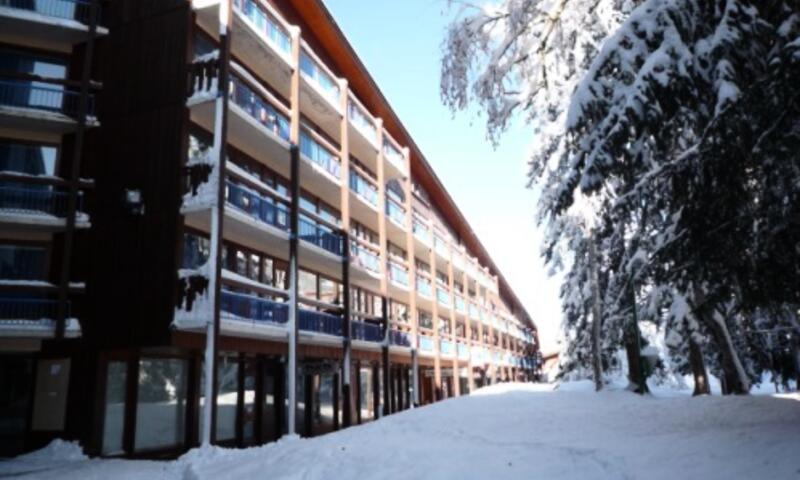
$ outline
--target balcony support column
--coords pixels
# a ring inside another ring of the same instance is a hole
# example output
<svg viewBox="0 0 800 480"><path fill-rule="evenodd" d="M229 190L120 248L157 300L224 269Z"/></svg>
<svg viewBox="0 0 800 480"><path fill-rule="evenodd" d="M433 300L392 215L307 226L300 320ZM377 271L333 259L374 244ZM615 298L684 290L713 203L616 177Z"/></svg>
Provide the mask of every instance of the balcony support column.
<svg viewBox="0 0 800 480"><path fill-rule="evenodd" d="M340 142L341 184L340 193L343 248L342 257L343 318L343 361L342 370L343 422L344 428L351 426L352 422L351 361L352 346L351 342L350 283L350 240L349 236L350 228L350 191L349 186L350 168L348 115L349 97L347 80L339 79L340 97L340 106L342 113L342 120L340 126Z"/></svg>
<svg viewBox="0 0 800 480"><path fill-rule="evenodd" d="M406 218L406 257L408 265L408 285L409 289L408 310L408 320L410 324L411 350L411 395L410 408L419 406L418 357L418 324L416 300L417 293L416 284L416 268L415 243L413 233L413 216L411 166L410 150L405 146L403 150L407 175L404 182Z"/></svg>
<svg viewBox="0 0 800 480"><path fill-rule="evenodd" d="M80 170L88 109L91 68L97 27L99 3L95 0L90 3L89 24L86 48L84 54L81 76L81 87L78 108L77 129L75 135L72 163L70 171L69 184L69 194L67 202L67 213L63 244L57 306L55 339L63 339L65 334L68 311L68 298L71 264L75 228Z"/></svg>
<svg viewBox="0 0 800 480"><path fill-rule="evenodd" d="M388 297L382 295L381 310L382 323L384 338L382 348L382 359L383 383L383 398L382 413L385 417L390 414L390 402L391 400L390 385L391 380L390 375L389 338L389 337Z"/></svg>
<svg viewBox="0 0 800 480"><path fill-rule="evenodd" d="M292 435L296 433L297 396L297 380L298 374L297 361L299 316L298 303L298 242L299 220L299 168L300 156L299 152L300 120L299 108L300 82L299 64L300 50L300 29L295 27L290 30L292 45L293 70L291 79L290 104L291 109L290 130L290 224L289 247L289 263L288 274L289 288L287 356L287 398L288 402L287 419L287 434Z"/></svg>
<svg viewBox="0 0 800 480"><path fill-rule="evenodd" d="M440 328L439 324L440 320L438 313L438 295L437 254L435 250L435 240L436 236L432 228L432 240L433 244L429 252L429 262L431 270L432 298L432 303L433 342L435 347L434 364L434 384L433 401L438 401L442 399L441 353L440 342Z"/></svg>
<svg viewBox="0 0 800 480"><path fill-rule="evenodd" d="M215 108L213 154L217 161L217 167L214 173L218 186L216 203L211 210L210 255L211 263L209 270L209 291L213 292L213 314L206 333L205 368L205 382L204 394L206 401L204 406L201 439L201 445L209 445L215 440L214 435L217 418L218 374L217 364L218 358L218 342L220 329L221 283L222 262L221 258L224 218L225 190L225 177L227 142L228 91L230 60L230 24L231 0L220 2L219 17L220 49L217 93Z"/></svg>
<svg viewBox="0 0 800 480"><path fill-rule="evenodd" d="M450 292L450 335L451 341L455 350L452 361L453 373L452 378L453 396L460 396L460 380L459 363L457 347L458 344L456 331L457 329L455 298L456 293L454 283L454 271L453 267L454 251L452 240L448 240L448 249L450 256L450 260L448 263L448 285Z"/></svg>

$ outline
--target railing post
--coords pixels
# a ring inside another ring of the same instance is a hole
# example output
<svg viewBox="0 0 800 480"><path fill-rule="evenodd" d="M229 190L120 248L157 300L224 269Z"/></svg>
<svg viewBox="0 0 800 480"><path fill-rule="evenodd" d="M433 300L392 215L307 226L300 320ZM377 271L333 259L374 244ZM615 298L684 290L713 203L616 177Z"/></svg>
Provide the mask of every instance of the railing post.
<svg viewBox="0 0 800 480"><path fill-rule="evenodd" d="M382 355L383 385L383 399L382 414L386 416L390 414L390 381L389 377L390 373L389 356L389 332L388 301L387 296L382 296L381 308L383 332Z"/></svg>
<svg viewBox="0 0 800 480"><path fill-rule="evenodd" d="M69 182L69 196L67 202L67 212L59 286L55 336L56 339L63 339L65 334L69 285L77 203L78 184L86 124L87 113L89 106L89 87L95 35L97 31L97 23L99 3L95 0L91 3L87 43L83 61L81 77L81 91L78 106L78 121L73 152L72 165Z"/></svg>

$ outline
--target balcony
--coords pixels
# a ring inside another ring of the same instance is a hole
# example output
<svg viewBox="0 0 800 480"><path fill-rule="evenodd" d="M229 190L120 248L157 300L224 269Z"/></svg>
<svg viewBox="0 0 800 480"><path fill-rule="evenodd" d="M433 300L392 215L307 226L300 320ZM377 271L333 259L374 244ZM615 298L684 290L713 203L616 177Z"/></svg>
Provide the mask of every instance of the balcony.
<svg viewBox="0 0 800 480"><path fill-rule="evenodd" d="M307 130L302 130L300 137L300 152L307 159L317 165L325 172L336 179L339 179L341 175L341 164L338 156L332 150L331 146L325 146Z"/></svg>
<svg viewBox="0 0 800 480"><path fill-rule="evenodd" d="M232 73L229 87L228 142L248 155L286 177L289 175L289 134L290 130L289 111L285 105L256 81L248 72L232 61ZM190 88L187 100L191 120L209 131L214 131L215 107L215 100L217 93L218 60L214 58L208 60L197 60L191 66Z"/></svg>
<svg viewBox="0 0 800 480"><path fill-rule="evenodd" d="M398 227L405 230L405 208L397 201L387 194L386 199L386 213L389 219Z"/></svg>
<svg viewBox="0 0 800 480"><path fill-rule="evenodd" d="M302 49L300 53L299 66L301 80L300 109L312 122L320 127L332 138L338 138L341 133L341 121L343 117L341 92L338 79L314 53L308 44L301 40Z"/></svg>
<svg viewBox="0 0 800 480"><path fill-rule="evenodd" d="M22 185L10 183L0 183L0 224L27 225L33 227L52 227L59 228L65 226L68 209L69 193L55 190L52 186L38 185L40 186ZM82 212L83 195L79 192L76 204L76 226L80 228L86 228L90 226L88 216Z"/></svg>
<svg viewBox="0 0 800 480"><path fill-rule="evenodd" d="M470 356L470 350L468 346L466 344L462 343L458 343L457 346L457 355L459 360L469 360Z"/></svg>
<svg viewBox="0 0 800 480"><path fill-rule="evenodd" d="M390 330L389 335L390 344L395 346L412 348L411 335L407 332L396 330Z"/></svg>
<svg viewBox="0 0 800 480"><path fill-rule="evenodd" d="M310 332L343 337L343 328L342 317L324 312L300 309L299 312L299 329Z"/></svg>
<svg viewBox="0 0 800 480"><path fill-rule="evenodd" d="M420 275L417 275L416 282L416 289L419 294L430 299L432 297L432 293L431 284L430 280Z"/></svg>
<svg viewBox="0 0 800 480"><path fill-rule="evenodd" d="M278 22L274 16L265 10L253 0L233 0L234 10L248 20L263 40L287 57L291 55L291 38L287 30Z"/></svg>
<svg viewBox="0 0 800 480"><path fill-rule="evenodd" d="M44 43L55 44L75 44L86 40L89 28L93 6L89 0L3 0L0 3L0 30L10 36L19 37L34 38ZM103 35L108 33L106 28L98 26L97 35Z"/></svg>
<svg viewBox="0 0 800 480"><path fill-rule="evenodd" d="M220 300L220 308L226 318L259 322L265 322L278 325L285 325L288 321L288 304L277 302L252 295L237 293L226 290L222 290Z"/></svg>
<svg viewBox="0 0 800 480"><path fill-rule="evenodd" d="M387 174L387 178L400 178L406 176L406 162L400 147L395 140L391 138L388 134L385 134L383 144L382 146L383 156L387 161L390 168Z"/></svg>
<svg viewBox="0 0 800 480"><path fill-rule="evenodd" d="M268 199L245 187L226 181L226 203L250 217L258 221L287 232L290 230L289 221L289 213L286 207Z"/></svg>
<svg viewBox="0 0 800 480"><path fill-rule="evenodd" d="M419 335L419 348L421 352L432 353L435 351L433 338L429 336L425 335Z"/></svg>
<svg viewBox="0 0 800 480"><path fill-rule="evenodd" d="M455 308L457 312L464 314L466 314L466 305L463 296L456 294L455 297Z"/></svg>
<svg viewBox="0 0 800 480"><path fill-rule="evenodd" d="M438 235L434 233L434 240L433 240L435 252L442 258L447 261L450 261L450 251L449 246L447 241Z"/></svg>
<svg viewBox="0 0 800 480"><path fill-rule="evenodd" d="M58 301L53 299L33 298L5 298L0 298L0 337L31 338L50 338L54 336L56 327L56 320L58 309ZM79 322L71 316L71 304L67 302L66 307L65 330L65 337L70 338L80 337L81 332Z"/></svg>
<svg viewBox="0 0 800 480"><path fill-rule="evenodd" d="M366 270L376 276L381 274L379 255L375 251L360 243L354 239L351 242L350 256L351 254L351 263L356 266Z"/></svg>
<svg viewBox="0 0 800 480"><path fill-rule="evenodd" d="M62 134L72 131L77 127L79 110L80 95L78 91L63 85L67 81L42 79L31 77L30 81L22 78L6 79L0 79L0 127L38 130ZM96 126L97 122L95 116L94 95L89 93L87 108L87 126Z"/></svg>
<svg viewBox="0 0 800 480"><path fill-rule="evenodd" d="M379 325L372 323L356 321L351 321L351 334L353 340L357 340L371 342L383 342L383 337L382 329Z"/></svg>
<svg viewBox="0 0 800 480"><path fill-rule="evenodd" d="M406 288L408 287L409 280L409 276L408 271L404 266L398 263L393 261L388 262L389 277L391 281L402 286Z"/></svg>
<svg viewBox="0 0 800 480"><path fill-rule="evenodd" d="M412 227L414 236L424 244L429 247L431 243L431 234L430 229L428 225L414 215L412 222Z"/></svg>
<svg viewBox="0 0 800 480"><path fill-rule="evenodd" d="M301 216L299 220L299 238L304 241L314 245L332 254L340 256L344 254L342 236L332 231L328 227L314 223L307 219Z"/></svg>
<svg viewBox="0 0 800 480"><path fill-rule="evenodd" d="M469 307L469 315L471 319L478 320L481 318L480 311L476 305L470 302Z"/></svg>
<svg viewBox="0 0 800 480"><path fill-rule="evenodd" d="M442 356L446 356L450 357L454 355L453 343L448 340L440 339L439 344L439 350Z"/></svg>
<svg viewBox="0 0 800 480"><path fill-rule="evenodd" d="M451 308L451 303L450 294L445 289L441 287L437 287L436 290L437 300L439 304L448 308Z"/></svg>
<svg viewBox="0 0 800 480"><path fill-rule="evenodd" d="M376 162L378 149L377 145L378 133L375 119L353 94L349 92L348 99L347 115L349 120L349 130L350 150L352 154L369 165L372 169L377 170L377 164Z"/></svg>
<svg viewBox="0 0 800 480"><path fill-rule="evenodd" d="M349 185L351 190L360 198L373 207L377 207L378 203L378 189L373 180L370 179L356 170L351 165L350 174L350 178Z"/></svg>

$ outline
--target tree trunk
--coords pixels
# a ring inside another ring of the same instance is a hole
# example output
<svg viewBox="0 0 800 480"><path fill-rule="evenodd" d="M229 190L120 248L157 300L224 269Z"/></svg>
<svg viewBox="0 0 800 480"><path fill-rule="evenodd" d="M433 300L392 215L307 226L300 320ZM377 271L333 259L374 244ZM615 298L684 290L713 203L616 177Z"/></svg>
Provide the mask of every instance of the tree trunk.
<svg viewBox="0 0 800 480"><path fill-rule="evenodd" d="M704 360L701 348L699 344L692 336L692 332L689 332L689 359L694 379L694 387L693 396L706 395L710 395L710 387L708 381Z"/></svg>
<svg viewBox="0 0 800 480"><path fill-rule="evenodd" d="M724 376L723 381L723 394L747 394L749 391L749 381L747 380L737 354L732 343L732 342L723 318L713 318L713 314L703 316L704 321L711 332L713 340L717 345L719 349L721 358L721 364Z"/></svg>
<svg viewBox="0 0 800 480"><path fill-rule="evenodd" d="M595 388L597 392L603 388L600 338L602 313L601 299L599 289L599 278L595 247L593 235L590 235L588 239L589 248L590 280L592 292L592 317L592 345L593 369Z"/></svg>
<svg viewBox="0 0 800 480"><path fill-rule="evenodd" d="M625 347L628 364L628 379L633 391L640 394L650 393L644 376L642 360L639 345L636 336L639 333L632 327L625 330Z"/></svg>

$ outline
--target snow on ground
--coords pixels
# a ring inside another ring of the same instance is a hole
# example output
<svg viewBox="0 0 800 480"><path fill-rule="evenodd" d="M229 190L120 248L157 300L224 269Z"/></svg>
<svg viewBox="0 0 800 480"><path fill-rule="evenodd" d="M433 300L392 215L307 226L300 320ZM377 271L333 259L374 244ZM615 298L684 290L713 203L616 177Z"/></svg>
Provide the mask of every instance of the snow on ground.
<svg viewBox="0 0 800 480"><path fill-rule="evenodd" d="M215 448L195 449L173 462L86 459L75 445L58 441L44 450L0 464L0 477L82 480L117 478L136 480L193 480L226 478L315 479L406 479L410 478L455 479L572 479L665 479L688 478L725 479L800 478L800 397L797 393L777 396L707 397L657 393L643 398L621 390L593 393L589 382L573 382L558 387L528 384L502 384L479 390L475 394L396 414L376 422L312 439L288 438L264 446L241 450Z"/></svg>

